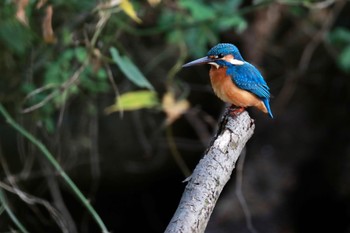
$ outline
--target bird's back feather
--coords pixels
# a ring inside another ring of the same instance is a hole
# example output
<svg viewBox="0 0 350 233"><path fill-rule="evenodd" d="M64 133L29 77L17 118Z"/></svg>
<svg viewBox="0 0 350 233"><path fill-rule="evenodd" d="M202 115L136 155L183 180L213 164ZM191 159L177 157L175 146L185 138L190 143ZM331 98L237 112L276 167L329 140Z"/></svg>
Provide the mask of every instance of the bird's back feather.
<svg viewBox="0 0 350 233"><path fill-rule="evenodd" d="M231 76L233 80L239 88L249 91L261 98L270 98L270 95L269 88L266 83L264 79L260 73L254 66L247 62L244 63L246 64L239 66L229 66L227 70L227 74Z"/></svg>
<svg viewBox="0 0 350 233"><path fill-rule="evenodd" d="M273 119L273 115L269 103L270 95L269 88L267 84L261 74L254 66L247 62L245 62L244 65L239 66L235 66L229 65L227 71L227 75L231 76L233 82L241 89L249 91L257 96L263 101L269 114Z"/></svg>

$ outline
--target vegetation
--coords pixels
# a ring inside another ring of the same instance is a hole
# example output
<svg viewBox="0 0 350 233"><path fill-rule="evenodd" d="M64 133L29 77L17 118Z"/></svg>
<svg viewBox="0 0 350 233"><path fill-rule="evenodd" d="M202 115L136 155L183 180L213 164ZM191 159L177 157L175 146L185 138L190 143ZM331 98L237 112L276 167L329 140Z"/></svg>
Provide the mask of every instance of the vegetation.
<svg viewBox="0 0 350 233"><path fill-rule="evenodd" d="M252 161L246 165L257 169L246 177L259 177L264 171L257 165L262 156L271 162L265 165L274 174L279 174L279 169L286 168L289 178L277 177L257 178L255 183L266 184L267 193L276 192L276 200L264 200L271 210L284 209L283 216L291 215L282 227L302 231L306 225L296 214L301 208L283 207L285 183L299 179L297 165L305 162L304 157L327 165L327 156L336 156L333 165L320 171L326 183L320 190L329 184L336 194L324 192L341 204L350 198L350 189L339 185L347 180L339 174L348 172L341 166L350 160L345 138L349 129L349 94L350 52L349 1L324 1L302 0L260 1L222 0L218 1L162 0L135 1L129 0L90 1L36 0L5 0L0 2L0 166L0 231L39 232L119 232L136 232L142 229L152 232L163 232L184 187L178 187L178 193L172 190L190 171L197 162L215 130L216 121L224 105L211 94L206 67L180 72L181 67L188 59L204 56L210 47L220 42L234 43L240 48L244 58L259 66L275 97L272 101L272 109L277 113L276 120L270 121L252 112L257 121L256 141L252 141L247 155ZM263 202L258 194L265 191L252 189L246 191L258 201L250 206L257 219L264 219L268 211L260 206ZM240 224L241 218L223 219L231 228ZM298 182L292 188L297 199L306 202L307 198L298 196ZM279 223L282 217L271 214L271 225ZM219 204L217 217L225 216L225 210ZM334 223L346 229L346 224L336 217ZM129 214L130 208L135 212L139 209L139 214ZM259 226L263 232L272 232ZM312 155L320 152L319 158ZM154 217L142 219L145 215Z"/></svg>

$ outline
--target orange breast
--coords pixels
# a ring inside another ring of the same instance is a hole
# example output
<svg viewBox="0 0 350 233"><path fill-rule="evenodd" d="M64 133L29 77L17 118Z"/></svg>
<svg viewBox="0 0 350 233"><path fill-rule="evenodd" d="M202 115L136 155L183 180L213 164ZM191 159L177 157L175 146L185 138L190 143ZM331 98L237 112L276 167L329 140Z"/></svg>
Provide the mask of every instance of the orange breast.
<svg viewBox="0 0 350 233"><path fill-rule="evenodd" d="M263 102L255 95L245 90L238 88L234 83L230 77L226 75L226 69L228 68L223 67L217 68L213 65L210 70L210 77L212 86L215 93L219 98L225 102L230 103L236 106L241 107L247 107L252 106L256 107L267 114L267 110Z"/></svg>

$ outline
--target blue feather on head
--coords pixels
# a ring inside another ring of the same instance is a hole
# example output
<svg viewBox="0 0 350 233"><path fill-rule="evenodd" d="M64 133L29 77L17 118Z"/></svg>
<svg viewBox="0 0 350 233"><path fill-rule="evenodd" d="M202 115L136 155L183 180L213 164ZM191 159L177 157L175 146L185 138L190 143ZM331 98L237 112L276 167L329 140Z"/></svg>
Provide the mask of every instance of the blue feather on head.
<svg viewBox="0 0 350 233"><path fill-rule="evenodd" d="M208 57L219 56L219 57L222 56L222 57L230 54L234 56L234 58L239 60L244 61L238 49L235 45L228 43L219 43L219 44L210 49L207 54Z"/></svg>

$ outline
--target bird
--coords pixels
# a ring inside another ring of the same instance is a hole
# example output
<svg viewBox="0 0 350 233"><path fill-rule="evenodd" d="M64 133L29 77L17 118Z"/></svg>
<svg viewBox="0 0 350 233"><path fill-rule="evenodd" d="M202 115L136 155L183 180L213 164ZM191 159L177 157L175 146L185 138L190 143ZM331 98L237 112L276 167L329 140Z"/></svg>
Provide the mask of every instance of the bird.
<svg viewBox="0 0 350 233"><path fill-rule="evenodd" d="M230 104L234 114L238 114L244 111L248 107L255 107L273 118L273 115L270 106L270 93L268 85L259 71L255 66L244 60L239 50L235 45L228 43L219 43L208 51L207 56L194 60L183 65L182 67L188 67L198 65L209 64L211 67L209 72L212 88L215 94L223 101Z"/></svg>

